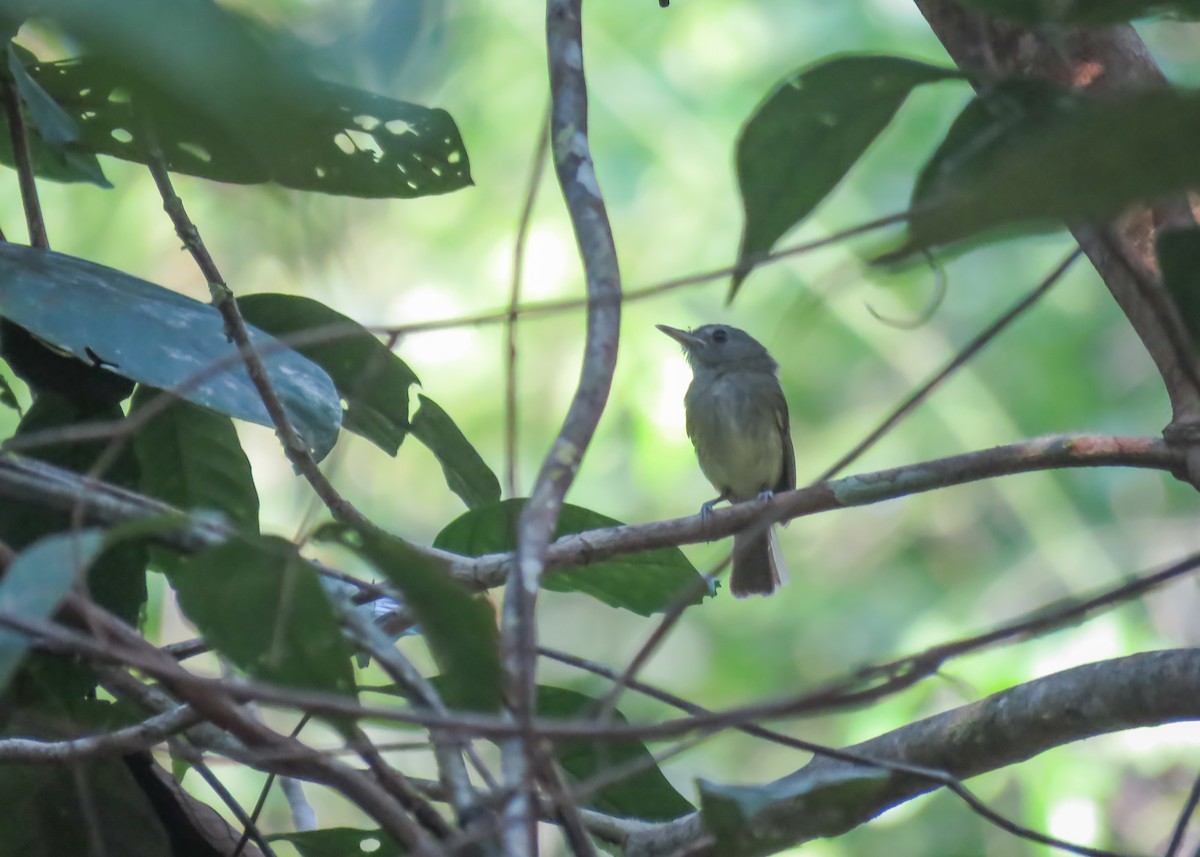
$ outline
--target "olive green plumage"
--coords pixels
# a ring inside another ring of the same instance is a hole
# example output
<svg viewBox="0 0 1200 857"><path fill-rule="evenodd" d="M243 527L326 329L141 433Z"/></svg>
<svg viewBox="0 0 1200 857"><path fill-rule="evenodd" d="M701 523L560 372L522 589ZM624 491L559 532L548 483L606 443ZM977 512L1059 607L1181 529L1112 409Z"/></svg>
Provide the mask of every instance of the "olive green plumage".
<svg viewBox="0 0 1200 857"><path fill-rule="evenodd" d="M743 330L713 323L688 332L658 324L658 328L681 344L694 375L685 397L687 433L695 448L702 472L721 495L702 506L705 515L721 500L740 502L795 488L796 476L787 405L777 377L778 366L764 347ZM780 584L781 563L773 534L768 530L756 534L752 532L736 535L730 588L734 595L769 594Z"/></svg>

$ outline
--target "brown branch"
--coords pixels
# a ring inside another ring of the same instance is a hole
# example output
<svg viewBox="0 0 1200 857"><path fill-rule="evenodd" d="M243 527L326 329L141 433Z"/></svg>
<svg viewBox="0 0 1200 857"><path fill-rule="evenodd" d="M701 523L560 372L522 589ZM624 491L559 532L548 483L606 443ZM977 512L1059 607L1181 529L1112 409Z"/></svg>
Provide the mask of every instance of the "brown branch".
<svg viewBox="0 0 1200 857"><path fill-rule="evenodd" d="M107 733L58 741L48 741L16 737L0 739L0 762L16 762L28 764L54 764L73 763L98 758L122 755L151 748L169 737L194 725L201 719L189 706L184 705L153 716L137 724Z"/></svg>
<svg viewBox="0 0 1200 857"><path fill-rule="evenodd" d="M958 66L985 79L1003 75L1033 76L1097 93L1120 93L1164 86L1165 78L1136 31L1127 25L1103 29L1057 26L1052 39L1014 24L997 21L949 0L913 0ZM1159 231L1181 225L1196 226L1185 199L1181 198L1146 208L1135 209L1113 225L1102 227L1073 225L1070 230L1095 267L1155 363L1169 395L1174 418L1165 433L1168 439L1195 440L1200 434L1200 364L1174 303L1161 282L1154 255L1154 244Z"/></svg>
<svg viewBox="0 0 1200 857"><path fill-rule="evenodd" d="M1021 762L1054 747L1110 732L1195 719L1200 715L1200 650L1186 649L1146 653L1074 668L1000 692L983 700L911 724L847 749L867 758L902 762L944 771L962 780ZM844 794L833 806L819 803L820 784L866 773L863 765L818 756L796 772L768 786L746 790L764 795L764 807L747 818L743 837L729 851L719 852L697 814L629 836L624 853L629 857L656 857L688 849L687 854L756 853L755 847L777 849L818 838L841 835L892 807L936 788L926 779L905 773L886 773L851 799ZM809 803L808 790L818 795L817 803ZM790 795L765 800L767 794Z"/></svg>
<svg viewBox="0 0 1200 857"><path fill-rule="evenodd" d="M3 85L6 116L24 211L30 245L42 249L49 249L48 237L41 209L36 183L36 179L21 102L15 83L8 81Z"/></svg>
<svg viewBox="0 0 1200 857"><path fill-rule="evenodd" d="M502 612L501 647L508 685L508 700L523 731L521 740L503 744L502 757L507 784L519 788L505 810L504 842L512 857L537 854L537 806L534 783L538 750L532 724L535 708L536 637L535 608L546 553L562 504L606 405L616 363L620 315L620 274L608 216L596 178L588 142L587 88L583 65L582 0L547 0L547 45L551 92L551 137L555 169L576 237L584 268L588 299L587 328L580 380L562 427L545 458L517 524L517 547L513 572L509 577Z"/></svg>

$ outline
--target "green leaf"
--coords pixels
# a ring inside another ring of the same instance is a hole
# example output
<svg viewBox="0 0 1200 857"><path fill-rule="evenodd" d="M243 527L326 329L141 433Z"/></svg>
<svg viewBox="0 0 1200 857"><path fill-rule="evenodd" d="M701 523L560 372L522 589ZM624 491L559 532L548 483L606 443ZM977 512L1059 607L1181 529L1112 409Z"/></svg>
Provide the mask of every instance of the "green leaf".
<svg viewBox="0 0 1200 857"><path fill-rule="evenodd" d="M1076 0L1065 2L1061 0L956 0L960 5L993 15L1031 25L1050 24L1077 24L1108 26L1147 17L1167 15L1187 19L1200 18L1200 0Z"/></svg>
<svg viewBox="0 0 1200 857"><path fill-rule="evenodd" d="M14 244L0 244L0 309L5 317L87 363L115 364L119 374L159 389L176 390L190 401L231 416L269 426L272 422L232 343L226 338L221 317L217 309L124 273L69 256ZM338 392L324 370L260 331L250 329L251 339L268 369L269 376L293 423L317 458L324 458L336 440L342 416Z"/></svg>
<svg viewBox="0 0 1200 857"><path fill-rule="evenodd" d="M297 334L325 334L328 338L322 341L295 345L294 349L324 369L330 376L346 404L342 427L361 435L394 457L409 428L409 387L419 381L413 371L376 337L355 321L310 298L278 294L256 294L237 300L247 322L290 344Z"/></svg>
<svg viewBox="0 0 1200 857"><path fill-rule="evenodd" d="M863 806L873 802L881 790L888 786L892 778L888 771L872 768L843 766L817 773L803 769L795 774L762 786L722 785L699 779L702 825L716 837L716 852L731 857L774 853L797 841L797 831L792 827L781 833L781 828L764 817L764 812L786 801L787 815L804 819L804 838L831 837L843 834L860 823Z"/></svg>
<svg viewBox="0 0 1200 857"><path fill-rule="evenodd" d="M379 830L364 830L342 827L291 833L279 834L268 837L269 841L285 841L291 843L302 857L384 857L400 857L405 853L400 845L385 833Z"/></svg>
<svg viewBox="0 0 1200 857"><path fill-rule="evenodd" d="M690 603L699 603L709 590L702 577L679 549L673 547L647 551L597 562L586 566L550 572L543 577L542 587L552 591L585 593L611 606L623 608L645 616L663 611L686 593L692 594ZM492 553L508 552L515 549L517 523L526 500L518 497L469 511L447 525L434 540L434 547L471 557ZM622 526L622 522L581 507L564 503L554 534L555 538L595 529Z"/></svg>
<svg viewBox="0 0 1200 857"><path fill-rule="evenodd" d="M14 83L29 115L27 134L31 158L36 175L60 181L87 181L106 188L113 186L106 179L94 153L78 146L80 131L76 119L68 114L28 73L25 65L36 63L36 58L28 51L12 43L7 45L9 75ZM4 133L0 133L0 161L15 166L11 143L11 136L7 131L7 121L3 121Z"/></svg>
<svg viewBox="0 0 1200 857"><path fill-rule="evenodd" d="M446 412L428 397L418 394L419 408L412 421L411 433L431 451L441 464L448 486L469 508L474 509L500 500L501 491L498 479Z"/></svg>
<svg viewBox="0 0 1200 857"><path fill-rule="evenodd" d="M1027 231L1083 221L1108 219L1135 202L1152 201L1173 193L1181 194L1200 183L1200 164L1190 143L1200 131L1200 92L1166 89L1100 97L1062 89L1045 82L1011 81L993 87L968 103L922 171L914 192L908 239L903 246L879 261L894 261L919 251L979 236L994 238L997 227Z"/></svg>
<svg viewBox="0 0 1200 857"><path fill-rule="evenodd" d="M290 542L276 537L261 537L247 540L236 540L192 556L170 575L184 613L215 649L251 676L287 686L353 695L355 686L350 661L351 652L340 631L338 621L315 573Z"/></svg>
<svg viewBox="0 0 1200 857"><path fill-rule="evenodd" d="M450 577L437 565L400 540L375 531L363 532L335 522L321 527L314 536L319 540L334 541L352 550L373 564L399 592L404 602L414 613L435 660L450 685L453 697L465 708L482 711L496 711L501 700L502 682L498 635L493 609L486 599L476 596Z"/></svg>
<svg viewBox="0 0 1200 857"><path fill-rule="evenodd" d="M1156 251L1160 269L1165 287L1172 297L1194 344L1200 346L1200 228L1160 231L1156 243Z"/></svg>
<svg viewBox="0 0 1200 857"><path fill-rule="evenodd" d="M79 0L59 0L40 11L84 47L84 58L38 66L30 72L51 95L80 121L83 142L97 152L144 163L149 146L142 119L151 123L170 170L238 184L272 181L294 189L370 197L414 197L453 191L471 184L467 155L455 123L445 111L425 108L320 80L306 70L317 63L312 51L213 2L170 0L125 0L118 4Z"/></svg>
<svg viewBox="0 0 1200 857"><path fill-rule="evenodd" d="M828 195L884 129L915 86L962 76L957 72L893 56L851 55L823 61L783 80L752 115L743 128L737 144L736 165L745 218L738 267L733 279L731 296L754 267L753 258L770 250L776 241L807 216Z"/></svg>
<svg viewBox="0 0 1200 857"><path fill-rule="evenodd" d="M635 765L645 765L640 770L606 786L583 799L583 805L605 813L648 821L669 821L692 812L696 809L668 781L644 744L636 740L615 741L585 738L556 741L553 752L573 784L580 784L614 769ZM536 688L538 716L575 720L592 715L598 702L595 698L569 689L540 685ZM623 725L629 721L619 712L613 712L613 723Z"/></svg>
<svg viewBox="0 0 1200 857"><path fill-rule="evenodd" d="M60 766L6 764L0 767L0 840L3 844L3 853L25 857L59 857L100 853L125 857L160 857L172 853L170 841L152 806L124 763L120 759Z"/></svg>
<svg viewBox="0 0 1200 857"><path fill-rule="evenodd" d="M17 555L0 580L0 613L31 620L45 620L49 618L75 582L85 578L88 567L103 548L104 540L102 531L90 529L73 534L59 534L42 539ZM0 626L0 689L6 686L23 659L31 641L25 634Z"/></svg>
<svg viewBox="0 0 1200 857"><path fill-rule="evenodd" d="M6 377L0 374L0 404L13 410L21 414L21 407L18 401L15 393Z"/></svg>
<svg viewBox="0 0 1200 857"><path fill-rule="evenodd" d="M140 491L184 511L213 510L223 513L233 525L246 533L257 534L259 530L259 501L249 462L229 417L146 387L139 387L132 400L130 414L136 418L148 407L169 403L134 435L134 449L140 465Z"/></svg>

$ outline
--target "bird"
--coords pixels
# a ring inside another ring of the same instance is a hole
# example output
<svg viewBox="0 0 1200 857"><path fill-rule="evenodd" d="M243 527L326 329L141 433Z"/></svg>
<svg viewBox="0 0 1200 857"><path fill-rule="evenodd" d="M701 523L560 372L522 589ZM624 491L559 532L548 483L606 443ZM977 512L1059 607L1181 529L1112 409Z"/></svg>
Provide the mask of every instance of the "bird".
<svg viewBox="0 0 1200 857"><path fill-rule="evenodd" d="M778 379L778 366L765 347L742 329L722 324L707 324L688 331L660 324L656 327L681 345L694 376L685 395L686 430L695 450L701 470L720 496L701 505L701 518L706 521L717 503L727 500L733 503L767 498L796 486L795 460L787 404ZM772 594L780 585L784 567L772 529L754 525L735 535L730 590L735 597Z"/></svg>

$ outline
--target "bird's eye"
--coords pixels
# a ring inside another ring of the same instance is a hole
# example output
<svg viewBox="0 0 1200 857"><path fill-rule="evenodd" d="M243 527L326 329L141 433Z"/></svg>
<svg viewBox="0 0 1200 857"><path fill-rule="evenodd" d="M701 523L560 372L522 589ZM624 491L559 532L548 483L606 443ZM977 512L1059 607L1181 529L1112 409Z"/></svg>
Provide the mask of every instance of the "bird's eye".
<svg viewBox="0 0 1200 857"><path fill-rule="evenodd" d="M713 341L718 344L724 344L728 339L728 332L723 329L716 329L712 335Z"/></svg>

